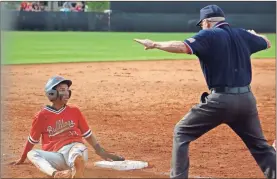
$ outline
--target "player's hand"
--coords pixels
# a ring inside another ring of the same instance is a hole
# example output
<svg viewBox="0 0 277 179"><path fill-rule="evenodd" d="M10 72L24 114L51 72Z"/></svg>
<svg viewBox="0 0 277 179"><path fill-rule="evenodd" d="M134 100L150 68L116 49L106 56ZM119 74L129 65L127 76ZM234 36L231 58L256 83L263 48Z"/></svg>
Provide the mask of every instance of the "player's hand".
<svg viewBox="0 0 277 179"><path fill-rule="evenodd" d="M107 161L123 161L126 159L124 157L109 153L105 151L101 151L103 152L97 154L103 159Z"/></svg>
<svg viewBox="0 0 277 179"><path fill-rule="evenodd" d="M94 147L96 154L100 156L101 158L105 160L109 160L106 154L106 151L98 144L97 143Z"/></svg>
<svg viewBox="0 0 277 179"><path fill-rule="evenodd" d="M96 154L102 158L102 159L112 161L110 160L109 160L106 154L106 152L102 147L100 150L96 150Z"/></svg>
<svg viewBox="0 0 277 179"><path fill-rule="evenodd" d="M117 161L125 161L125 158L121 156L115 155L117 154L106 153L105 156L106 156L108 160Z"/></svg>
<svg viewBox="0 0 277 179"><path fill-rule="evenodd" d="M9 163L12 165L18 165L23 164L25 160L21 158L19 160Z"/></svg>
<svg viewBox="0 0 277 179"><path fill-rule="evenodd" d="M147 39L134 39L134 41L135 41L143 45L144 45L145 49L146 50L155 48L155 46L154 41Z"/></svg>
<svg viewBox="0 0 277 179"><path fill-rule="evenodd" d="M124 161L125 159L126 158L113 154L111 154L103 149L98 143L96 146L94 146L97 156L98 155L103 159L109 161Z"/></svg>

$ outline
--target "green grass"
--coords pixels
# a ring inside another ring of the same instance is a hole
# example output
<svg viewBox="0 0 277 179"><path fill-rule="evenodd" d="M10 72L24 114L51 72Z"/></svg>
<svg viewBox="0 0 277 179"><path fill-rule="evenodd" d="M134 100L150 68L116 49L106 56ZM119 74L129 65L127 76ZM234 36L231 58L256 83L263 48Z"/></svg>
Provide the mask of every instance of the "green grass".
<svg viewBox="0 0 277 179"><path fill-rule="evenodd" d="M5 60L2 64L19 64L42 63L73 62L104 61L144 60L167 59L196 59L195 55L177 54L168 53L158 50L153 50L145 51L143 47L132 40L135 38L147 38L158 41L177 40L183 40L192 36L195 33L132 33L110 32L4 32L5 41ZM271 49L257 53L252 56L255 58L275 58L275 34L266 34L271 39L272 45Z"/></svg>

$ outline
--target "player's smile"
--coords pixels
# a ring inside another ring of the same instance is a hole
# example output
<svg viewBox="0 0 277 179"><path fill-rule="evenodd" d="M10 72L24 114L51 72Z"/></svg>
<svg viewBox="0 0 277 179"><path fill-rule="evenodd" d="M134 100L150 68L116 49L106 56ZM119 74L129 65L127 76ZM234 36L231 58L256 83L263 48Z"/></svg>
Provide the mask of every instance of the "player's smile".
<svg viewBox="0 0 277 179"><path fill-rule="evenodd" d="M62 101L66 103L68 102L69 98L68 96L63 96L63 97Z"/></svg>
<svg viewBox="0 0 277 179"><path fill-rule="evenodd" d="M61 102L65 103L65 105L68 101L69 100L71 91L70 92L69 88L67 84L61 84L57 86L57 90L59 93Z"/></svg>

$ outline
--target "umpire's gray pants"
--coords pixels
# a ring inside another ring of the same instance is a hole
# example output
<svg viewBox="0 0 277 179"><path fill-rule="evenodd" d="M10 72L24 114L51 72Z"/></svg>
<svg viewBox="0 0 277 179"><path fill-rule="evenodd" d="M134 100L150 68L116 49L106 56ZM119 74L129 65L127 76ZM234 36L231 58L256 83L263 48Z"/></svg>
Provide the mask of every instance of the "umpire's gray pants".
<svg viewBox="0 0 277 179"><path fill-rule="evenodd" d="M205 101L201 102L193 107L176 125L174 129L173 146L171 166L170 178L188 178L189 168L189 161L188 150L190 142L195 140L210 130L223 123L227 124L243 141L249 150L264 174L268 178L276 178L276 152L272 146L268 144L263 134L258 116L255 97L253 96L252 92L241 94L224 94L214 93L207 96Z"/></svg>

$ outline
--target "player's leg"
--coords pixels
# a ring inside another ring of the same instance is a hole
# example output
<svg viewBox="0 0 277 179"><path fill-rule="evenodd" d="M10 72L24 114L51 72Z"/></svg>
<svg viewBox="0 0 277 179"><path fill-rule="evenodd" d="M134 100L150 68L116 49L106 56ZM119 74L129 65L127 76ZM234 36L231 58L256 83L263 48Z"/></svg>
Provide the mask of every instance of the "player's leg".
<svg viewBox="0 0 277 179"><path fill-rule="evenodd" d="M67 165L73 172L74 179L75 178L82 178L84 177L85 163L87 162L88 158L88 152L87 148L84 144L80 143L73 143L71 144L66 146L60 151L64 156Z"/></svg>
<svg viewBox="0 0 277 179"><path fill-rule="evenodd" d="M227 115L228 107L229 104L224 102L222 96L217 94L210 94L206 100L192 108L187 115L184 116L176 125L174 129L173 144L171 167L170 178L188 178L189 164L189 157L188 153L190 141L191 142L195 140L210 130L214 128L222 123L222 117Z"/></svg>
<svg viewBox="0 0 277 179"><path fill-rule="evenodd" d="M272 146L268 143L264 136L261 126L257 111L255 97L251 94L246 94L244 98L240 103L240 108L243 112L241 116L236 120L232 122L227 123L236 133L243 141L246 145L259 166L267 178L276 178L276 152Z"/></svg>
<svg viewBox="0 0 277 179"><path fill-rule="evenodd" d="M27 156L30 161L41 171L49 176L53 176L54 173L68 169L68 168L64 159L63 155L55 152L49 152L35 149L28 152ZM70 177L68 172L62 172L64 173L60 176L63 178Z"/></svg>

